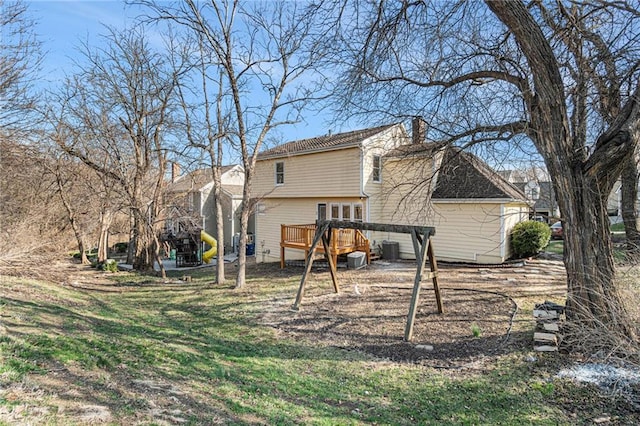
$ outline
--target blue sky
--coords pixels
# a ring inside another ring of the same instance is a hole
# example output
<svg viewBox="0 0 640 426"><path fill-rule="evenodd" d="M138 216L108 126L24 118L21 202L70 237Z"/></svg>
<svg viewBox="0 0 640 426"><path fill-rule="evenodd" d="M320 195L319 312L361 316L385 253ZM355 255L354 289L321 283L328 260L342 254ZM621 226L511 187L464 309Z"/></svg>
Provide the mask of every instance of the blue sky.
<svg viewBox="0 0 640 426"><path fill-rule="evenodd" d="M96 41L99 35L105 33L103 24L122 28L133 15L131 9L126 9L124 3L119 1L96 1L90 0L76 1L28 0L30 13L37 23L36 31L44 45L45 59L43 66L43 75L54 84L60 83L65 74L72 71L72 59L76 54L77 47L83 40Z"/></svg>
<svg viewBox="0 0 640 426"><path fill-rule="evenodd" d="M26 0L32 16L37 23L36 32L42 41L45 54L42 73L46 85L53 87L63 81L65 74L73 72L73 60L77 55L77 48L83 42L88 40L90 44L101 42L100 35L105 33L104 24L122 29L136 17L138 10L126 6L123 1L87 0ZM327 124L330 119L329 114L319 115L315 112L310 112L306 118L306 122L281 128L277 138L286 141L318 136L326 133L330 130L335 133L376 125L380 123L355 124L348 128Z"/></svg>

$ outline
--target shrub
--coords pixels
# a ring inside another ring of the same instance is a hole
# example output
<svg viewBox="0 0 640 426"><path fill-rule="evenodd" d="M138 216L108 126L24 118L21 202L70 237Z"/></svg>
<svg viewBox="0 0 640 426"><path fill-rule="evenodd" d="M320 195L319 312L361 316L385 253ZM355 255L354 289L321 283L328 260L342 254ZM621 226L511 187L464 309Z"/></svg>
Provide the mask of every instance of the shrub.
<svg viewBox="0 0 640 426"><path fill-rule="evenodd" d="M550 227L545 223L534 221L525 221L517 224L513 229L511 233L511 240L514 253L517 257L528 257L536 254L543 250L549 243L551 234Z"/></svg>
<svg viewBox="0 0 640 426"><path fill-rule="evenodd" d="M114 244L113 249L114 252L117 253L126 253L128 249L128 242L121 242Z"/></svg>
<svg viewBox="0 0 640 426"><path fill-rule="evenodd" d="M107 259L103 262L97 263L95 266L97 269L108 272L118 272L118 262L114 259Z"/></svg>

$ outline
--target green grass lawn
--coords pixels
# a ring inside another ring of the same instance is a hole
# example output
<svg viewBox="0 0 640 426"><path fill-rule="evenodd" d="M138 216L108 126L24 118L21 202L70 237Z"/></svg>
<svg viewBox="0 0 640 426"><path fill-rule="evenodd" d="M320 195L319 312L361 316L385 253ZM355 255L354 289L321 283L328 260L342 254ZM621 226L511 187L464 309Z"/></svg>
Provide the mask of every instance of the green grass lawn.
<svg viewBox="0 0 640 426"><path fill-rule="evenodd" d="M165 282L124 272L109 276L113 283L96 287L78 286L2 276L0 310L5 328L0 327L0 424L12 424L16 417L24 424L82 424L86 421L75 404L109 407L109 424L156 424L164 422L189 424L349 425L482 424L571 424L592 418L578 409L574 418L562 407L577 408L572 398L575 385L553 383L545 366L556 359L554 354L539 354L536 362L526 362L527 353L515 353L500 358L488 369L439 370L422 366L393 363L355 352L277 336L276 330L260 324L257 317L269 303L291 303L299 281L299 274L268 277L249 276L246 290L211 286L209 273L193 271L191 283Z"/></svg>
<svg viewBox="0 0 640 426"><path fill-rule="evenodd" d="M611 232L624 232L625 230L624 223L622 222L614 224L613 223L610 227Z"/></svg>
<svg viewBox="0 0 640 426"><path fill-rule="evenodd" d="M546 252L551 253L558 254L562 255L563 253L564 245L563 240L551 240L548 245L544 250Z"/></svg>
<svg viewBox="0 0 640 426"><path fill-rule="evenodd" d="M564 240L551 240L548 245L544 250L545 252L550 253L562 255L564 250ZM613 253L614 258L616 262L623 262L627 260L626 252L622 246L614 246Z"/></svg>

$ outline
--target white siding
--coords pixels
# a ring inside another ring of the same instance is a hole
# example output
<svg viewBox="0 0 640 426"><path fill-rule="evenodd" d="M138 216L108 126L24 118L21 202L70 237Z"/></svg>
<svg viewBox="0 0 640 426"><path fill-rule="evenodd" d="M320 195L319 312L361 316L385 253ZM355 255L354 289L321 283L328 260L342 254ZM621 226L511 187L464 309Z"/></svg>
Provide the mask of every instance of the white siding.
<svg viewBox="0 0 640 426"><path fill-rule="evenodd" d="M511 223L513 218L511 209L506 210L506 214L501 204L462 203L458 204L442 203L434 203L434 214L432 222L436 229L436 234L433 239L435 252L438 259L452 261L465 261L481 263L500 263L508 258L509 252L503 247L508 247L509 243L505 222ZM406 248L401 248L401 252L408 252Z"/></svg>
<svg viewBox="0 0 640 426"><path fill-rule="evenodd" d="M511 232L514 226L518 223L529 219L529 206L523 203L514 203L510 204L504 205L503 210L503 216L504 220L503 225L503 238L506 242L503 249L504 251L504 258L506 259L510 258L513 253L512 250L510 238Z"/></svg>
<svg viewBox="0 0 640 426"><path fill-rule="evenodd" d="M498 203L434 203L431 209L424 209L429 211L429 217L421 223L414 222L409 224L428 226L435 226L436 232L433 241L436 258L443 261L485 263L500 263L508 259L511 255L509 236L512 228L518 221L525 220L528 210L526 204L511 204L506 206ZM406 259L414 259L415 255L411 238L408 234L398 234L383 232L377 232L371 235L373 245L381 248L385 240L399 242L400 257Z"/></svg>
<svg viewBox="0 0 640 426"><path fill-rule="evenodd" d="M373 156L383 156L389 151L410 141L410 139L407 135L402 126L396 126L377 136L366 140L363 146L363 188L366 193L372 193L378 190L380 186L380 182L373 181ZM387 177L385 170L383 168L381 178L383 183Z"/></svg>
<svg viewBox="0 0 640 426"><path fill-rule="evenodd" d="M240 166L236 166L229 170L221 176L221 181L222 185L244 185L244 171Z"/></svg>
<svg viewBox="0 0 640 426"><path fill-rule="evenodd" d="M343 150L322 152L275 159L257 161L255 179L253 185L253 194L258 198L313 197L332 196L337 197L348 196L352 197L360 196L360 148L341 149ZM275 166L277 162L284 162L284 185L275 185Z"/></svg>
<svg viewBox="0 0 640 426"><path fill-rule="evenodd" d="M281 224L291 225L298 224L313 224L317 219L317 204L326 202L328 210L333 202L339 205L363 203L359 197L344 198L334 197L332 198L302 198L280 199L269 198L260 201L259 213L256 213L256 262L273 262L280 261ZM305 254L302 250L286 249L285 259L303 259Z"/></svg>

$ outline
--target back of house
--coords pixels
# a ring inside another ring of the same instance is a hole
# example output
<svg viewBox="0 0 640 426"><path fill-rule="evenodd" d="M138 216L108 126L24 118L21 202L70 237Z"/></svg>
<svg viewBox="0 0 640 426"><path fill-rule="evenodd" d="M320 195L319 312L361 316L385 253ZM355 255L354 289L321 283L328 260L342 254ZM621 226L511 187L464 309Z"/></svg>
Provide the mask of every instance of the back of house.
<svg viewBox="0 0 640 426"><path fill-rule="evenodd" d="M425 141L423 122L414 120L410 137L401 123L286 143L261 153L258 158L253 191L256 204L256 262L269 262L304 259L316 220L328 219L416 225L436 227L435 243L438 259L458 262L499 263L510 258L509 233L514 224L528 217L529 208L522 193L491 170L477 158L452 147ZM399 258L413 259L414 255L412 242L406 235L377 232L365 232L371 251L381 253L384 246L397 247L394 252ZM340 236L340 244L350 244L345 233Z"/></svg>

